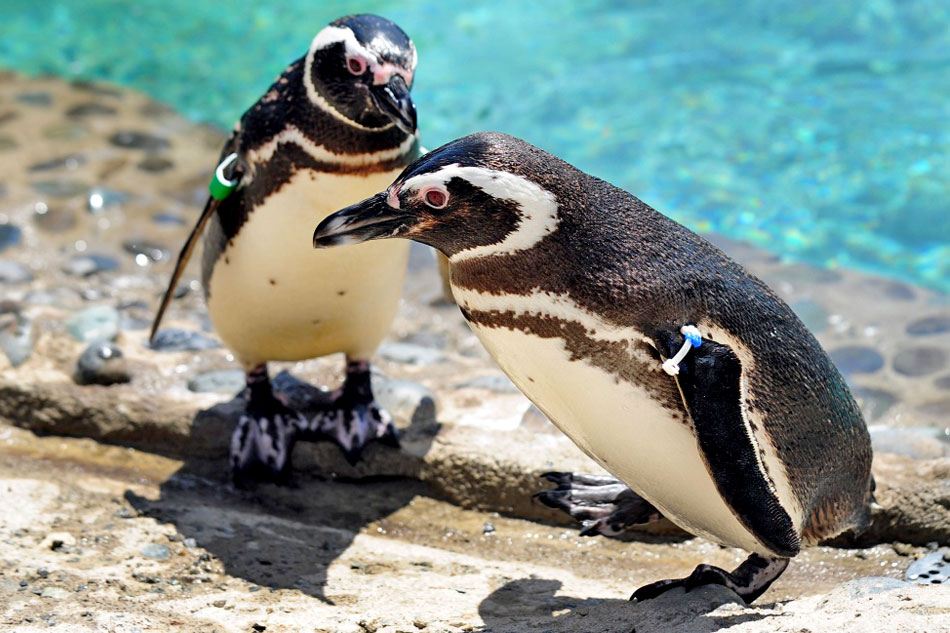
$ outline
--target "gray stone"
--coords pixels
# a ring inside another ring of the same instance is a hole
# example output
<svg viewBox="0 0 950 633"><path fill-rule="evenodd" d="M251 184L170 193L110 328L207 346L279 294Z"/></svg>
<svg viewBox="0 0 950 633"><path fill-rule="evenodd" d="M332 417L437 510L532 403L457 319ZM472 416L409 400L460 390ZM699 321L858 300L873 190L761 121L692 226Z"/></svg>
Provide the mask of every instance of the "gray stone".
<svg viewBox="0 0 950 633"><path fill-rule="evenodd" d="M24 92L19 94L15 97L18 102L29 105L40 106L49 106L53 102L51 97L47 92L32 91L30 92Z"/></svg>
<svg viewBox="0 0 950 633"><path fill-rule="evenodd" d="M389 343L381 346L378 351L378 355L383 358L393 362L416 365L428 365L445 362L447 361L447 357L440 351L417 345L405 343Z"/></svg>
<svg viewBox="0 0 950 633"><path fill-rule="evenodd" d="M136 165L139 170L153 173L165 171L174 167L174 163L171 160L161 156L148 156Z"/></svg>
<svg viewBox="0 0 950 633"><path fill-rule="evenodd" d="M49 586L42 589L40 596L43 598L58 600L68 599L71 595L69 591L61 587Z"/></svg>
<svg viewBox="0 0 950 633"><path fill-rule="evenodd" d="M378 372L373 372L371 376L371 383L374 396L378 404L388 411L396 418L411 421L419 416L420 412L431 413L434 421L435 405L437 398L434 392L419 384L408 380L391 378Z"/></svg>
<svg viewBox="0 0 950 633"><path fill-rule="evenodd" d="M24 363L31 356L33 349L33 328L31 320L21 314L16 314L11 317L9 322L0 327L0 346L12 366L16 367Z"/></svg>
<svg viewBox="0 0 950 633"><path fill-rule="evenodd" d="M97 116L111 116L116 114L116 108L95 102L89 102L76 105L66 110L66 115L71 117L78 118Z"/></svg>
<svg viewBox="0 0 950 633"><path fill-rule="evenodd" d="M50 171L63 168L70 169L76 169L87 161L84 155L78 154L70 154L31 165L27 168L29 172L39 172Z"/></svg>
<svg viewBox="0 0 950 633"><path fill-rule="evenodd" d="M15 261L3 259L0 262L0 283L5 283L12 284L28 282L33 280L33 274L27 267Z"/></svg>
<svg viewBox="0 0 950 633"><path fill-rule="evenodd" d="M923 427L892 428L882 425L873 425L869 427L874 453L890 453L904 455L917 459L932 459L950 456L950 441L943 429Z"/></svg>
<svg viewBox="0 0 950 633"><path fill-rule="evenodd" d="M913 336L928 336L950 332L950 314L941 314L924 317L916 320L907 325L906 332Z"/></svg>
<svg viewBox="0 0 950 633"><path fill-rule="evenodd" d="M86 277L98 273L112 271L118 269L118 264L117 260L107 255L93 254L84 254L75 256L66 263L63 268L64 272L73 276Z"/></svg>
<svg viewBox="0 0 950 633"><path fill-rule="evenodd" d="M914 347L903 349L896 354L893 360L893 367L897 372L907 376L917 377L932 374L946 367L948 358L944 350L926 347Z"/></svg>
<svg viewBox="0 0 950 633"><path fill-rule="evenodd" d="M166 212L159 212L151 216L152 221L158 224L165 225L177 225L179 226L184 225L188 222L184 218L177 214Z"/></svg>
<svg viewBox="0 0 950 633"><path fill-rule="evenodd" d="M216 341L197 332L174 328L159 330L152 342L148 346L152 349L158 351L198 351L219 348L220 344Z"/></svg>
<svg viewBox="0 0 950 633"><path fill-rule="evenodd" d="M87 202L87 209L90 213L97 214L108 208L119 205L127 201L131 197L130 194L120 191L103 187L96 187L89 192L89 196Z"/></svg>
<svg viewBox="0 0 950 633"><path fill-rule="evenodd" d="M39 193L56 198L67 198L80 195L84 195L89 189L87 185L80 182L64 179L34 181L31 186Z"/></svg>
<svg viewBox="0 0 950 633"><path fill-rule="evenodd" d="M71 210L57 207L50 207L44 203L38 203L35 207L33 218L36 225L43 230L52 233L57 233L66 231L75 227L77 222L75 213Z"/></svg>
<svg viewBox="0 0 950 633"><path fill-rule="evenodd" d="M166 545L162 544L151 543L146 545L142 548L141 553L145 557L157 560L167 560L171 554L170 550Z"/></svg>
<svg viewBox="0 0 950 633"><path fill-rule="evenodd" d="M896 396L885 390L875 388L855 386L852 391L862 411L867 418L872 420L879 418L891 408L898 400Z"/></svg>
<svg viewBox="0 0 950 633"><path fill-rule="evenodd" d="M942 584L950 581L950 550L942 550L927 555L917 560L908 567L905 576L906 580L919 584Z"/></svg>
<svg viewBox="0 0 950 633"><path fill-rule="evenodd" d="M167 148L171 145L167 139L147 133L135 131L120 131L109 137L109 142L115 146L127 149L137 149L151 151L162 150Z"/></svg>
<svg viewBox="0 0 950 633"><path fill-rule="evenodd" d="M854 345L840 347L831 351L830 357L840 371L845 374L866 373L874 373L880 370L884 365L884 359L881 354L872 348Z"/></svg>
<svg viewBox="0 0 950 633"><path fill-rule="evenodd" d="M22 236L22 232L18 226L11 224L4 223L0 225L0 252L17 245L20 243Z"/></svg>
<svg viewBox="0 0 950 633"><path fill-rule="evenodd" d="M240 392L245 386L245 372L239 369L225 369L205 372L192 377L188 382L188 389L193 392L200 393L217 393L234 394Z"/></svg>
<svg viewBox="0 0 950 633"><path fill-rule="evenodd" d="M938 388L944 390L950 390L950 375L949 375L939 377L934 380L934 385Z"/></svg>
<svg viewBox="0 0 950 633"><path fill-rule="evenodd" d="M128 253L136 256L136 262L140 261L140 255L149 261L156 262L169 258L170 252L166 247L146 239L134 239L132 240L127 240L123 242L123 249Z"/></svg>
<svg viewBox="0 0 950 633"><path fill-rule="evenodd" d="M71 316L66 322L66 328L73 337L80 341L88 343L113 340L119 334L119 312L110 306L93 306Z"/></svg>
<svg viewBox="0 0 950 633"><path fill-rule="evenodd" d="M506 377L502 375L482 375L470 378L455 385L456 388L471 388L482 389L500 394L516 394L520 392L516 386Z"/></svg>
<svg viewBox="0 0 950 633"><path fill-rule="evenodd" d="M132 379L121 351L115 344L104 342L97 342L90 345L79 357L74 378L78 384L87 385L93 384L100 385L109 385L127 383Z"/></svg>

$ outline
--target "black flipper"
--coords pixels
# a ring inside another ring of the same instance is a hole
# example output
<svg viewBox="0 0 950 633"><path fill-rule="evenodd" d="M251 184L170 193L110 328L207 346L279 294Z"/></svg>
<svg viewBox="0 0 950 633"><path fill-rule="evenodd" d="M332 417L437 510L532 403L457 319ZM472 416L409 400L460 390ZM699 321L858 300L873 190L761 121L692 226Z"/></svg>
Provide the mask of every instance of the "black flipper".
<svg viewBox="0 0 950 633"><path fill-rule="evenodd" d="M649 600L677 587L683 587L687 592L702 585L717 584L723 585L737 593L748 604L761 596L778 577L782 574L789 564L789 558L763 557L757 554L752 554L731 573L711 565L699 565L687 578L658 581L641 587L631 596L631 600L642 601Z"/></svg>
<svg viewBox="0 0 950 633"><path fill-rule="evenodd" d="M800 551L800 540L791 518L772 489L759 463L755 446L747 430L741 407L741 362L730 347L705 339L700 347L691 349L679 366L679 374L675 376L685 405L692 419L702 453L719 492L745 526L776 556L793 557ZM671 330L656 335L659 350L665 358L673 357L683 344L683 337Z"/></svg>
<svg viewBox="0 0 950 633"><path fill-rule="evenodd" d="M556 489L539 492L534 495L539 501L550 507L564 511L583 525L581 535L587 536L600 535L616 537L634 528L661 519L661 514L657 509L618 480L610 476L561 472L549 472L541 476L558 485Z"/></svg>

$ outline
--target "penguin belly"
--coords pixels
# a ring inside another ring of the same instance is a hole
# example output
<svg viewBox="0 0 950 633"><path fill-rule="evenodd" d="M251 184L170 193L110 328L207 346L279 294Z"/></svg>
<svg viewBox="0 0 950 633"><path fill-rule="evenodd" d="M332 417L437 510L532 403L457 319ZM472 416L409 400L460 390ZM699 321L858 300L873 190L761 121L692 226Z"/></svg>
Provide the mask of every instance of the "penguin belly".
<svg viewBox="0 0 950 633"><path fill-rule="evenodd" d="M341 352L357 358L369 358L387 334L399 303L408 260L409 243L401 240L387 240L316 251L312 246L313 227L332 212L385 188L400 171L383 172L369 175L342 175L302 170L249 214L248 219L218 257L209 280L207 304L211 320L219 336L247 368L272 360L296 361Z"/></svg>
<svg viewBox="0 0 950 633"><path fill-rule="evenodd" d="M684 529L717 542L768 556L772 555L738 519L719 493L700 452L696 436L689 425L677 419L642 387L621 380L615 375L572 356L561 338L543 338L507 328L492 328L470 323L473 330L502 369L531 401L540 409L589 456L660 510L662 514Z"/></svg>

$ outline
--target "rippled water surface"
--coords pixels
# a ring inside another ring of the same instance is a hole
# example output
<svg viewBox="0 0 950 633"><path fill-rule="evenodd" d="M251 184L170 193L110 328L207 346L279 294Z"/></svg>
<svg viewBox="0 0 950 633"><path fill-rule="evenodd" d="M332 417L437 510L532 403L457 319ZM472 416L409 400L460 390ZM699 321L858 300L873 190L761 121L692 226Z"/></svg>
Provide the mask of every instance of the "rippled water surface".
<svg viewBox="0 0 950 633"><path fill-rule="evenodd" d="M693 229L718 232L823 265L859 267L887 273L950 291L950 3L943 0L734 1L600 2L553 0L542 2L363 2L293 0L253 3L196 2L192 0L0 2L0 65L26 72L108 80L140 89L195 118L229 126L287 63L303 53L316 30L339 15L360 11L381 13L397 21L415 41L421 55L415 94L425 144L433 147L475 130L494 129L520 136L630 191Z"/></svg>

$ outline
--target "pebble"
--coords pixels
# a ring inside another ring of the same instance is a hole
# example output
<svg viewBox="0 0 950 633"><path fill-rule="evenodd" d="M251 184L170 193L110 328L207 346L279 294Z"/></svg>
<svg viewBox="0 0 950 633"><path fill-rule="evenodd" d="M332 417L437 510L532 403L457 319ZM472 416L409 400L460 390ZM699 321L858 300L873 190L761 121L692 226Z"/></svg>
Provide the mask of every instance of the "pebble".
<svg viewBox="0 0 950 633"><path fill-rule="evenodd" d="M855 386L852 391L864 415L869 419L876 419L880 417L885 413L897 402L898 398L890 392L876 388Z"/></svg>
<svg viewBox="0 0 950 633"><path fill-rule="evenodd" d="M148 261L157 262L168 258L170 253L168 249L161 245L151 241L142 239L132 239L123 242L123 248L126 252L135 256L137 263L141 261ZM140 260L140 256L147 258L144 260Z"/></svg>
<svg viewBox="0 0 950 633"><path fill-rule="evenodd" d="M167 149L171 145L167 139L146 133L135 131L120 131L109 137L109 142L115 146L127 149L138 149L151 151Z"/></svg>
<svg viewBox="0 0 950 633"><path fill-rule="evenodd" d="M944 390L950 390L950 375L939 377L934 380L934 385L938 388Z"/></svg>
<svg viewBox="0 0 950 633"><path fill-rule="evenodd" d="M907 325L906 332L913 336L928 336L950 332L950 314L945 315L941 314L924 317L916 320Z"/></svg>
<svg viewBox="0 0 950 633"><path fill-rule="evenodd" d="M197 332L174 328L159 330L152 342L147 346L156 351L198 351L219 348L220 344L216 341Z"/></svg>
<svg viewBox="0 0 950 633"><path fill-rule="evenodd" d="M66 231L74 228L77 222L75 214L70 210L56 207L50 208L44 203L39 203L35 206L33 220L40 229L52 233L57 233Z"/></svg>
<svg viewBox="0 0 950 633"><path fill-rule="evenodd" d="M36 91L38 92L26 92L18 94L15 98L18 102L29 105L40 106L49 106L53 102L51 97L48 93Z"/></svg>
<svg viewBox="0 0 950 633"><path fill-rule="evenodd" d="M76 122L58 122L45 127L42 133L45 138L55 141L73 141L81 139L88 135L88 129L83 125Z"/></svg>
<svg viewBox="0 0 950 633"><path fill-rule="evenodd" d="M110 385L130 382L131 376L121 350L114 343L97 342L90 345L80 356L77 362L75 380L78 384L87 385Z"/></svg>
<svg viewBox="0 0 950 633"><path fill-rule="evenodd" d="M66 110L65 114L70 117L79 118L93 116L110 116L116 114L116 109L110 106L94 102L89 102L76 105Z"/></svg>
<svg viewBox="0 0 950 633"><path fill-rule="evenodd" d="M112 271L118 269L119 265L116 259L106 255L94 254L83 254L71 258L63 267L63 271L71 275L81 277L86 277L98 273Z"/></svg>
<svg viewBox="0 0 950 633"><path fill-rule="evenodd" d="M844 346L831 351L830 356L837 367L843 374L866 373L875 373L884 366L884 359L881 354L872 348L860 346Z"/></svg>
<svg viewBox="0 0 950 633"><path fill-rule="evenodd" d="M950 581L950 549L931 553L917 560L908 567L905 576L906 580L920 584L942 584Z"/></svg>
<svg viewBox="0 0 950 633"><path fill-rule="evenodd" d="M120 191L103 187L96 187L89 192L89 196L87 202L87 210L91 213L96 214L108 208L119 205L125 202L131 197L130 194Z"/></svg>
<svg viewBox="0 0 950 633"><path fill-rule="evenodd" d="M80 182L66 179L56 179L32 182L32 187L39 193L56 198L67 198L84 194L89 190L88 186Z"/></svg>
<svg viewBox="0 0 950 633"><path fill-rule="evenodd" d="M379 405L388 411L396 418L412 421L419 423L434 422L435 406L437 398L434 392L420 384L408 380L391 378L374 371L371 376L371 383L373 394ZM433 419L429 421L430 413Z"/></svg>
<svg viewBox="0 0 950 633"><path fill-rule="evenodd" d="M158 224L182 226L186 224L186 220L182 217L180 215L168 212L160 212L151 216L152 221Z"/></svg>
<svg viewBox="0 0 950 633"><path fill-rule="evenodd" d="M388 343L381 346L378 351L379 356L389 361L406 364L419 365L428 365L445 362L447 361L447 357L441 352L437 350L417 345L406 343Z"/></svg>
<svg viewBox="0 0 950 633"><path fill-rule="evenodd" d="M20 313L0 330L0 347L13 367L18 367L28 360L33 350L33 329L31 320Z"/></svg>
<svg viewBox="0 0 950 633"><path fill-rule="evenodd" d="M159 544L151 543L146 545L142 548L141 553L145 557L157 560L167 560L171 554L170 550L165 544Z"/></svg>
<svg viewBox="0 0 950 633"><path fill-rule="evenodd" d="M898 352L893 359L893 368L899 373L907 376L916 377L932 374L946 366L948 358L944 350L926 347L915 347L904 349Z"/></svg>
<svg viewBox="0 0 950 633"><path fill-rule="evenodd" d="M60 600L68 599L71 595L69 591L60 587L45 587L40 594L41 598L46 598Z"/></svg>
<svg viewBox="0 0 950 633"><path fill-rule="evenodd" d="M65 168L71 170L77 168L86 162L86 158L80 154L70 154L64 156L34 164L29 166L27 170L31 172L39 172L48 171Z"/></svg>
<svg viewBox="0 0 950 633"><path fill-rule="evenodd" d="M244 389L246 383L245 374L241 369L224 369L205 372L192 377L188 382L188 389L193 392L200 393L219 393L234 394Z"/></svg>
<svg viewBox="0 0 950 633"><path fill-rule="evenodd" d="M159 156L148 156L136 165L139 170L154 173L168 170L174 166L174 163L169 159Z"/></svg>
<svg viewBox="0 0 950 633"><path fill-rule="evenodd" d="M17 245L21 242L22 235L21 229L17 226L12 224L4 223L0 225L0 252Z"/></svg>
<svg viewBox="0 0 950 633"><path fill-rule="evenodd" d="M27 267L20 263L12 260L0 259L0 283L6 283L11 284L28 282L33 280L33 274Z"/></svg>
<svg viewBox="0 0 950 633"><path fill-rule="evenodd" d="M456 388L472 388L488 390L494 393L503 394L517 394L521 392L518 389L507 377L500 375L483 375L476 376L455 385Z"/></svg>
<svg viewBox="0 0 950 633"><path fill-rule="evenodd" d="M119 312L110 306L94 306L76 313L66 320L66 328L73 337L80 341L88 343L113 340L119 333Z"/></svg>

